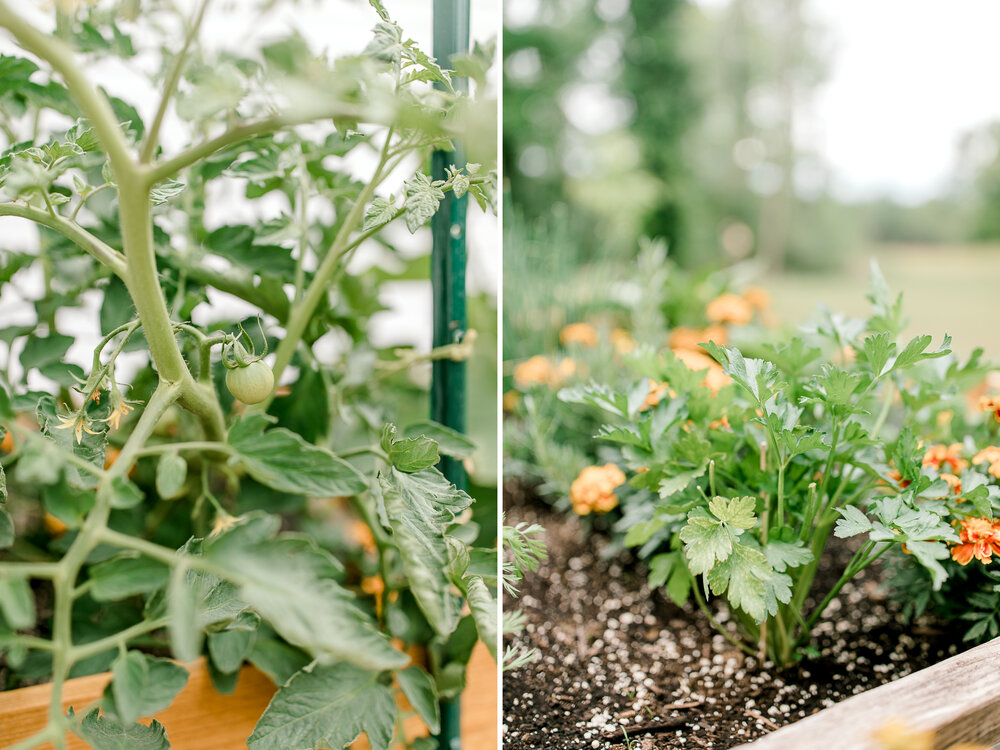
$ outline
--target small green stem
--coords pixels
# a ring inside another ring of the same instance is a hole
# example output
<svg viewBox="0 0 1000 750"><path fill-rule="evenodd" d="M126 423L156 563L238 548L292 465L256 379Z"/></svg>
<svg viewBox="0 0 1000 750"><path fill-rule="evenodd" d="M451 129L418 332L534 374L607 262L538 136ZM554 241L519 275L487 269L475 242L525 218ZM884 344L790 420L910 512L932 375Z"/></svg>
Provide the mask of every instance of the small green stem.
<svg viewBox="0 0 1000 750"><path fill-rule="evenodd" d="M196 14L189 27L181 49L173 61L165 79L164 87L156 113L147 131L140 155L140 162L147 163L153 158L158 142L160 129L171 99L178 85L187 55L189 49L197 35L203 20L209 0L202 0Z"/></svg>
<svg viewBox="0 0 1000 750"><path fill-rule="evenodd" d="M74 646L71 650L73 661L80 661L117 647L124 647L128 641L146 634L166 627L169 618L164 617L156 619L145 620L115 634L95 641Z"/></svg>
<svg viewBox="0 0 1000 750"><path fill-rule="evenodd" d="M753 656L757 656L756 652L750 647L734 636L723 626L714 617L707 605L699 589L699 583L696 579L692 581L692 591L699 607L715 630L728 640L732 644L748 655Z"/></svg>
<svg viewBox="0 0 1000 750"><path fill-rule="evenodd" d="M231 455L235 454L235 449L226 443L211 441L190 441L185 442L148 445L137 451L135 457L140 457L178 451L191 451L225 453Z"/></svg>
<svg viewBox="0 0 1000 750"><path fill-rule="evenodd" d="M363 446L350 449L343 451L337 453L338 457L345 458L361 455L373 455L387 462L389 460L387 455L379 446L373 445L368 446Z"/></svg>
<svg viewBox="0 0 1000 750"><path fill-rule="evenodd" d="M27 205L15 203L0 203L0 216L13 216L28 219L38 224L43 225L58 232L105 265L118 276L124 278L126 271L126 261L123 255L77 224L58 215L53 215L41 210Z"/></svg>
<svg viewBox="0 0 1000 750"><path fill-rule="evenodd" d="M59 563L14 562L0 562L0 571L16 576L21 576L30 578L52 580L59 576L62 570Z"/></svg>
<svg viewBox="0 0 1000 750"><path fill-rule="evenodd" d="M871 435L873 439L878 437L886 421L894 399L895 391L893 382L890 378L887 382L884 400L883 404L875 423L873 425Z"/></svg>

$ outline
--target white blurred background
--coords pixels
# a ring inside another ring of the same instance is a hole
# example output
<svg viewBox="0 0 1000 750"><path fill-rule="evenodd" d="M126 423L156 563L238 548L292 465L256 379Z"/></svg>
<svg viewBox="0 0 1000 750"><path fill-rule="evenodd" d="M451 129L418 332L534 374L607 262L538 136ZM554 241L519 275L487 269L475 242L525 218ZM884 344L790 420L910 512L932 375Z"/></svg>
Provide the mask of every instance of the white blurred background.
<svg viewBox="0 0 1000 750"><path fill-rule="evenodd" d="M275 9L263 16L250 9L246 3L217 1L210 4L200 35L204 48L238 50L242 45L253 49L297 30L315 51L324 51L332 58L363 51L379 18L364 0L307 0L291 3L275 2ZM432 297L429 281L395 281L383 285L383 303L390 309L374 317L370 334L375 346L412 345L425 352L431 348ZM92 80L135 106L145 123L151 120L159 99L159 91L149 83L149 74L159 69L160 61L154 45L137 33L133 40L139 54L127 61L112 59L87 68ZM500 261L497 217L482 212L470 201L468 216L468 292L496 298ZM206 214L207 229L257 218L270 219L290 210L285 198L274 193L252 202L245 200L241 181L221 177L213 190ZM98 333L99 292L87 295L81 308L60 309L56 320L58 332L79 338L68 354L66 360L87 368ZM44 288L40 268L21 270L0 292L0 327L34 323L34 312L29 302L40 297ZM406 37L414 39L422 49L432 55L432 0L386 0L385 6ZM210 304L200 305L193 314L194 322L204 325L238 314L253 314L253 308L229 295L210 290ZM0 218L0 247L11 250L30 250L37 246L37 228L25 219ZM497 36L498 14L495 0L471 0L471 41L487 41ZM388 228L388 237L407 258L431 253L430 228L422 228L413 236L402 225ZM394 259L372 241L357 251L349 267L357 271L377 263L391 270ZM172 110L163 124L161 142L166 153L172 153L184 146L184 132ZM18 10L42 28L53 27L51 4L33 1L20 4ZM374 157L358 148L346 164L360 178L370 172ZM396 190L420 165L414 161L402 165L385 183L385 192ZM0 31L0 54L23 54L7 33ZM45 379L33 371L28 382L33 387L47 387ZM327 344L326 357L335 356L338 345L334 337ZM490 96L496 96L496 70L491 71ZM309 213L321 218L323 206L312 206ZM14 380L22 377L15 362L10 374ZM67 127L53 114L52 128ZM128 361L122 360L122 375L128 375ZM178 7L190 9L195 3L185 0ZM180 47L180 26L176 35Z"/></svg>

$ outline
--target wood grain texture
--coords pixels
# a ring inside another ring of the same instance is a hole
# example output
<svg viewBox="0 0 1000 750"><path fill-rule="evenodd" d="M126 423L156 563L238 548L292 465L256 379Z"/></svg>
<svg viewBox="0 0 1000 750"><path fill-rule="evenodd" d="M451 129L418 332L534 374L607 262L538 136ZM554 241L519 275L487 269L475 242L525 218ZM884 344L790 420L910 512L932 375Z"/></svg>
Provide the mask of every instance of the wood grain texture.
<svg viewBox="0 0 1000 750"><path fill-rule="evenodd" d="M894 720L900 720L913 730L935 730L935 750L941 750L959 742L977 743L990 746L1000 742L1000 638L994 640L920 671L853 697L741 747L745 750L803 750L808 747L826 750L882 750L872 739L873 732Z"/></svg>
<svg viewBox="0 0 1000 750"><path fill-rule="evenodd" d="M246 748L246 740L276 689L268 678L251 666L243 667L234 693L227 696L217 694L202 659L187 665L190 672L188 684L170 707L154 717L165 726L173 750L238 750ZM474 652L470 668L468 688L463 696L462 735L464 748L475 750L494 748L497 744L497 667L481 643ZM49 685L40 685L22 689L0 693L0 747L7 747L43 729L48 707ZM108 673L68 680L64 689L63 709L72 706L78 714L99 698L111 677ZM407 735L412 738L426 733L426 728L417 717L406 723ZM68 750L88 750L88 746L74 736L68 736ZM363 738L352 746L353 750L367 750L368 745ZM47 743L44 750L52 750L53 746Z"/></svg>

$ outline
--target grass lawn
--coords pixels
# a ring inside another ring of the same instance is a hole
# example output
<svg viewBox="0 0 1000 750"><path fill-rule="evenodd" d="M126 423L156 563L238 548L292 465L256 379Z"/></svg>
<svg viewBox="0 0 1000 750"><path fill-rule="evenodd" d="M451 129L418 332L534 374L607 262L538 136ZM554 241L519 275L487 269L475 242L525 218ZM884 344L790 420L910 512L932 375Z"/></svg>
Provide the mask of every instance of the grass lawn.
<svg viewBox="0 0 1000 750"><path fill-rule="evenodd" d="M910 318L906 332L911 335L933 333L935 348L944 332L952 334L954 351L964 355L976 347L982 347L987 357L1000 361L1000 246L925 246L881 245L871 253L854 259L841 272L818 274L786 273L763 279L759 283L772 291L775 311L788 325L797 326L807 321L814 313L818 304L825 304L835 311L858 316L866 315L870 308L867 299L869 258L876 257L893 293L904 292L904 313Z"/></svg>

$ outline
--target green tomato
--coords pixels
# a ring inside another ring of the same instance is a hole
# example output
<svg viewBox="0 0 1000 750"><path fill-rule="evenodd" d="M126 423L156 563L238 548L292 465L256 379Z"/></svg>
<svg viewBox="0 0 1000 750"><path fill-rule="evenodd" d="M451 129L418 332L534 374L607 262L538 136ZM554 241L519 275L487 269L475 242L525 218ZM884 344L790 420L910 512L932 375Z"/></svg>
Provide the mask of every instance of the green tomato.
<svg viewBox="0 0 1000 750"><path fill-rule="evenodd" d="M274 384L274 377L269 365L259 360L250 363L243 367L237 367L228 371L226 375L226 385L233 396L244 403L249 404L255 404L263 401L271 394Z"/></svg>

